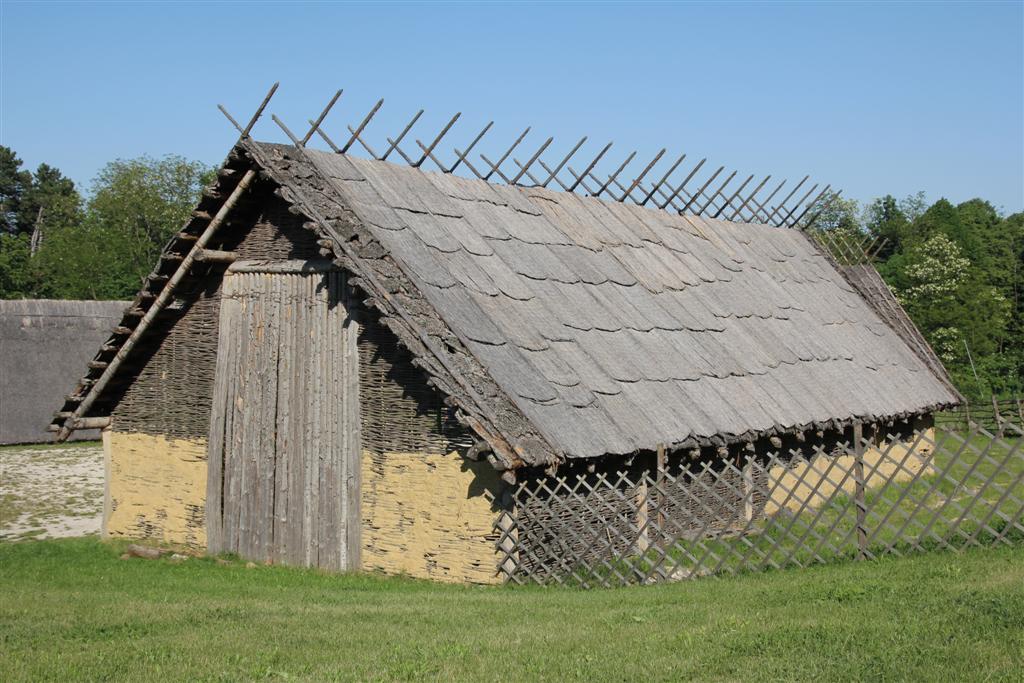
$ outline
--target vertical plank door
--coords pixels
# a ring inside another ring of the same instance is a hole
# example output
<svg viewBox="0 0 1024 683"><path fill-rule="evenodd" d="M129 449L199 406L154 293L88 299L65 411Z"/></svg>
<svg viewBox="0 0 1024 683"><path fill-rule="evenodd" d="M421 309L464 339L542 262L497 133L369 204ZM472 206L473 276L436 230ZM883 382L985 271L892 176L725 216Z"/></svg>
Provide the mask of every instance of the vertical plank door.
<svg viewBox="0 0 1024 683"><path fill-rule="evenodd" d="M214 553L229 552L252 560L339 570L358 568L359 441L357 327L354 321L345 273L324 262L237 262L228 269L223 282L216 371L208 451L207 525L209 550Z"/></svg>

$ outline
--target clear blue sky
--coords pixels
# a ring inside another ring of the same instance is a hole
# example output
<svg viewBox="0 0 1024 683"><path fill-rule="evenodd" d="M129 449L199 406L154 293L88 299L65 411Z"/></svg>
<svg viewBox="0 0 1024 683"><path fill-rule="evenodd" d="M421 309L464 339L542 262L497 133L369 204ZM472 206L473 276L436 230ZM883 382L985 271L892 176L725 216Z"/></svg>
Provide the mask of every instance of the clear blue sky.
<svg viewBox="0 0 1024 683"><path fill-rule="evenodd" d="M923 189L929 199L985 197L1008 212L1024 210L1024 3L820 3L415 5L136 3L2 3L0 143L13 147L30 168L45 160L84 184L111 158L173 153L211 163L220 162L236 137L214 106L223 102L238 118L249 115L274 79L283 82L271 108L295 129L317 113L336 87L346 91L325 128L341 139L346 123L356 124L379 96L386 100L368 135L379 145L421 107L428 111L417 130L426 139L456 110L464 115L449 144L464 143L491 117L497 122L485 151L507 144L525 125L534 125L536 146L550 134L564 152L585 133L593 150L614 139L617 162L634 147L649 158L662 146L744 171L797 179L807 172L843 188L846 195L862 201L887 193L901 196ZM283 138L268 118L256 129L259 138Z"/></svg>

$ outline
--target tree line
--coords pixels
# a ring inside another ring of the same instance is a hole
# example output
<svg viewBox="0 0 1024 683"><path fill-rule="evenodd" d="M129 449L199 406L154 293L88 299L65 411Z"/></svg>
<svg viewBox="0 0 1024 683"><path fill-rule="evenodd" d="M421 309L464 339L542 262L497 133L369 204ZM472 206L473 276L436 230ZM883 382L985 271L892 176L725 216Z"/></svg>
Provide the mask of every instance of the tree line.
<svg viewBox="0 0 1024 683"><path fill-rule="evenodd" d="M929 205L920 193L901 199L888 195L861 206L856 201L834 198L821 215L814 228L875 245L875 266L943 363L961 392L970 399L986 399L991 395L1011 397L1024 394L1024 212L1004 216L988 201L975 198L956 205L943 198Z"/></svg>
<svg viewBox="0 0 1024 683"><path fill-rule="evenodd" d="M945 365L964 396L975 398L1024 395L1024 212L1005 216L986 200L974 199L955 205L943 198L929 205L921 192L901 199L888 195L863 205L836 197L823 198L816 229L875 243L875 266ZM169 238L185 223L203 187L212 180L216 169L178 156L116 160L105 165L84 194L56 168L44 163L30 173L12 149L0 146L0 298L131 299Z"/></svg>
<svg viewBox="0 0 1024 683"><path fill-rule="evenodd" d="M59 169L44 163L34 173L27 170L12 149L0 146L0 298L113 299L132 298L168 240L187 220L203 187L212 180L216 169L176 156L111 161L99 171L85 195Z"/></svg>

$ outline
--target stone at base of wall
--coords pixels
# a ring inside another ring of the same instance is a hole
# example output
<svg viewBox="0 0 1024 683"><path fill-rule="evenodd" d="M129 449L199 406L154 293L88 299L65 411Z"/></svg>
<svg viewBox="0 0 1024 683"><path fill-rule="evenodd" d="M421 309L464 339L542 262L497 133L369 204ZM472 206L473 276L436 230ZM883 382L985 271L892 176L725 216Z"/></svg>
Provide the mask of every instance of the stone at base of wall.
<svg viewBox="0 0 1024 683"><path fill-rule="evenodd" d="M206 550L205 509L207 471L207 449L205 440L170 439L161 435L108 431L103 434L107 467L107 486L103 528L105 537L126 537L184 546L197 550Z"/></svg>

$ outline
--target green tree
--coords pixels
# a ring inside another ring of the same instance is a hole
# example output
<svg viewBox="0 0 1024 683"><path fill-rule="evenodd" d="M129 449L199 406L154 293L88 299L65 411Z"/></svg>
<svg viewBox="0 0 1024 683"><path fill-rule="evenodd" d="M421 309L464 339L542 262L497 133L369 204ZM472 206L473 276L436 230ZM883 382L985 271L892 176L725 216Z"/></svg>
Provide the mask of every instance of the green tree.
<svg viewBox="0 0 1024 683"><path fill-rule="evenodd" d="M0 146L0 218L3 222L3 231L12 234L37 232L45 226L64 225L76 222L79 217L81 198L73 182L67 178L56 168L44 163L40 165L34 174L21 169L22 162L10 148Z"/></svg>
<svg viewBox="0 0 1024 683"><path fill-rule="evenodd" d="M21 201L26 189L31 183L32 178L30 173L22 169L22 162L11 148L0 146L0 231L9 234L15 234L22 231L19 225L19 216L21 212Z"/></svg>
<svg viewBox="0 0 1024 683"><path fill-rule="evenodd" d="M836 192L831 192L818 199L816 203L808 210L808 217L815 217L813 225L815 229L846 233L847 234L862 234L862 228L859 218L859 206L856 200L843 198Z"/></svg>
<svg viewBox="0 0 1024 683"><path fill-rule="evenodd" d="M963 248L942 230L935 230L928 238L915 244L902 255L900 278L894 291L909 315L944 363L963 393L978 397L986 396L993 391L1005 390L1007 382L991 374L1000 365L989 360L998 355L1011 317L1011 304L997 288L988 284L966 256Z"/></svg>
<svg viewBox="0 0 1024 683"><path fill-rule="evenodd" d="M876 199L865 207L864 214L864 228L872 237L885 241L877 251L878 258L887 259L898 251L909 231L911 222L900 207L900 203L891 195L887 195L881 198Z"/></svg>
<svg viewBox="0 0 1024 683"><path fill-rule="evenodd" d="M922 190L916 193L905 197L898 202L899 209L910 222L914 222L928 209L929 205L926 200L925 194Z"/></svg>
<svg viewBox="0 0 1024 683"><path fill-rule="evenodd" d="M168 238L186 222L202 187L214 177L212 168L174 156L113 161L104 167L93 182L89 198L84 207L74 184L56 168L42 163L34 175L21 169L21 162L11 149L0 147L0 196L3 224L0 246L0 297L35 297L103 299L129 297L138 289L141 279L148 273Z"/></svg>
<svg viewBox="0 0 1024 683"><path fill-rule="evenodd" d="M139 269L148 271L152 263L143 266L131 257L134 247L131 236L101 223L88 214L81 225L61 227L52 231L34 260L42 276L36 288L37 295L46 298L75 299L110 299L129 298L138 290L140 282Z"/></svg>
<svg viewBox="0 0 1024 683"><path fill-rule="evenodd" d="M199 162L189 161L179 156L169 155L160 159L145 157L128 160L117 160L106 165L99 173L93 183L91 197L87 205L87 219L125 237L117 243L127 251L117 256L129 259L137 276L136 283L149 271L167 240L185 223L196 203L202 187L212 179L213 170Z"/></svg>
<svg viewBox="0 0 1024 683"><path fill-rule="evenodd" d="M30 249L30 236L24 233L18 234L2 231L0 235L0 298L7 299L33 297L36 293L36 283L31 266Z"/></svg>
<svg viewBox="0 0 1024 683"><path fill-rule="evenodd" d="M106 165L95 178L81 222L51 232L39 257L46 278L41 288L44 295L57 298L109 299L130 297L137 291L141 281L151 269L168 239L183 226L195 205L202 187L212 178L213 170L198 162L189 161L177 156L167 156L160 159L145 157L128 160L117 160Z"/></svg>

